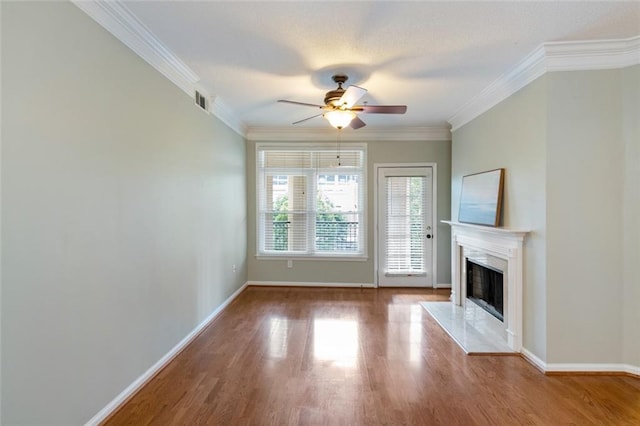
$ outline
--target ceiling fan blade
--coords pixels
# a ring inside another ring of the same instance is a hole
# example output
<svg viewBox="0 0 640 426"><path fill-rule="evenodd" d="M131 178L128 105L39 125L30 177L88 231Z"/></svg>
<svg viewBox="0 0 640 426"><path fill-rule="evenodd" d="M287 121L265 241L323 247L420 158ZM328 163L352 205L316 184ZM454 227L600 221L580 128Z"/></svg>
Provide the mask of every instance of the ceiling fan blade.
<svg viewBox="0 0 640 426"><path fill-rule="evenodd" d="M355 103L367 93L367 90L358 86L350 85L338 101L337 106L341 106L345 105L348 109L355 105Z"/></svg>
<svg viewBox="0 0 640 426"><path fill-rule="evenodd" d="M314 118L320 116L324 114L322 113L316 115L297 121L292 123L293 125L301 123Z"/></svg>
<svg viewBox="0 0 640 426"><path fill-rule="evenodd" d="M404 114L407 109L407 105L362 105L351 108L352 111L360 111L366 113L391 114Z"/></svg>
<svg viewBox="0 0 640 426"><path fill-rule="evenodd" d="M358 117L356 116L350 123L350 127L354 129L355 130L360 128L366 126L366 123Z"/></svg>
<svg viewBox="0 0 640 426"><path fill-rule="evenodd" d="M324 105L320 105L308 103L294 101L286 100L279 100L276 102L287 103L297 105L307 106L321 108L325 108L325 106Z"/></svg>

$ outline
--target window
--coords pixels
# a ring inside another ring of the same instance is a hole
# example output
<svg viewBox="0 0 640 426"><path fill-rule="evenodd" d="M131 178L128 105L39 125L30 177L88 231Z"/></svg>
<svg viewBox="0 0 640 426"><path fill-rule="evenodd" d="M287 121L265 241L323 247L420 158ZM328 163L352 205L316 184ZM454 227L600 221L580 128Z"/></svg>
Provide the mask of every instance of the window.
<svg viewBox="0 0 640 426"><path fill-rule="evenodd" d="M334 148L305 146L287 147L267 145L257 145L257 193L258 197L257 214L257 240L259 256L306 257L366 257L365 197L366 189L365 166L365 148L360 145L349 145L338 151Z"/></svg>

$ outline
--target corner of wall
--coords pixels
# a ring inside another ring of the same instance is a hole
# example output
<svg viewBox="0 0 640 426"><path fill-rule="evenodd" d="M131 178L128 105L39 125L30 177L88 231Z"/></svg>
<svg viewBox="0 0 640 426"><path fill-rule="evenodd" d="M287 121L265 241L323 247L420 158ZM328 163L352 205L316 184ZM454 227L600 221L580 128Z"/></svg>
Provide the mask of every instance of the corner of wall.
<svg viewBox="0 0 640 426"><path fill-rule="evenodd" d="M640 64L623 70L623 76L621 80L624 104L622 121L623 126L625 173L622 215L623 214L624 245L623 276L624 283L623 296L623 356L624 362L635 366L640 370L640 313L640 274L636 260L640 258L640 143L640 120Z"/></svg>

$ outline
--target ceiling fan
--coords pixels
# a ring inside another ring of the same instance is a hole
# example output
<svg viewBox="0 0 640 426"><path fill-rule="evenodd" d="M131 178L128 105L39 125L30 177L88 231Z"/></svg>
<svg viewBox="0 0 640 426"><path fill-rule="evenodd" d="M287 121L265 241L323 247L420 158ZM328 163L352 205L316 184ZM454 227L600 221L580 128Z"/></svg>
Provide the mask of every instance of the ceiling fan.
<svg viewBox="0 0 640 426"><path fill-rule="evenodd" d="M338 84L337 88L326 93L324 100L325 105L321 105L287 100L278 100L278 102L287 103L318 108L324 111L319 114L297 121L291 124L298 124L319 116L326 118L332 126L339 130L349 126L354 129L359 129L367 124L358 117L356 113L399 114L404 114L407 109L407 105L367 105L365 102L362 106L355 103L367 93L366 89L353 85L345 89L341 86L348 80L348 76L343 74L337 74L331 77L333 81Z"/></svg>

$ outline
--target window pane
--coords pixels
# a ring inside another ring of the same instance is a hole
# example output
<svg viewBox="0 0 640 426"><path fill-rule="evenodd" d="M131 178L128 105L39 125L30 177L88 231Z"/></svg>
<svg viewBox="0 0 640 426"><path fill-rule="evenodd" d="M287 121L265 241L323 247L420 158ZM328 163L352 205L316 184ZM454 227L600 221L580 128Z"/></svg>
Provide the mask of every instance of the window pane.
<svg viewBox="0 0 640 426"><path fill-rule="evenodd" d="M313 255L317 253L324 255L360 255L364 253L363 217L364 195L363 174L364 150L345 150L340 153L340 168L336 167L337 151L296 148L290 151L279 149L258 148L258 185L258 234L259 254L290 254Z"/></svg>
<svg viewBox="0 0 640 426"><path fill-rule="evenodd" d="M309 235L308 213L286 213L270 214L268 213L263 215L262 226L264 233L264 251L291 252L308 252L307 236Z"/></svg>
<svg viewBox="0 0 640 426"><path fill-rule="evenodd" d="M316 249L319 251L331 251L347 253L348 252L357 252L359 248L360 226L359 214L336 214L318 213L316 217Z"/></svg>
<svg viewBox="0 0 640 426"><path fill-rule="evenodd" d="M359 203L359 176L354 174L335 174L323 173L318 175L316 218L316 247L317 251L354 252L359 251L359 214L350 214L358 211Z"/></svg>
<svg viewBox="0 0 640 426"><path fill-rule="evenodd" d="M289 227L290 223L288 215L289 214L283 213L274 214L268 213L264 215L263 228L265 231L265 238L264 249L269 251L273 250L278 251L287 251L289 248Z"/></svg>
<svg viewBox="0 0 640 426"><path fill-rule="evenodd" d="M266 192L266 205L271 207L271 211L265 212L263 228L265 232L264 239L264 251L306 251L308 230L307 217L307 176L302 175L265 175Z"/></svg>
<svg viewBox="0 0 640 426"><path fill-rule="evenodd" d="M360 198L359 174L319 174L317 191L318 197L318 212L327 211L354 212L359 210Z"/></svg>

